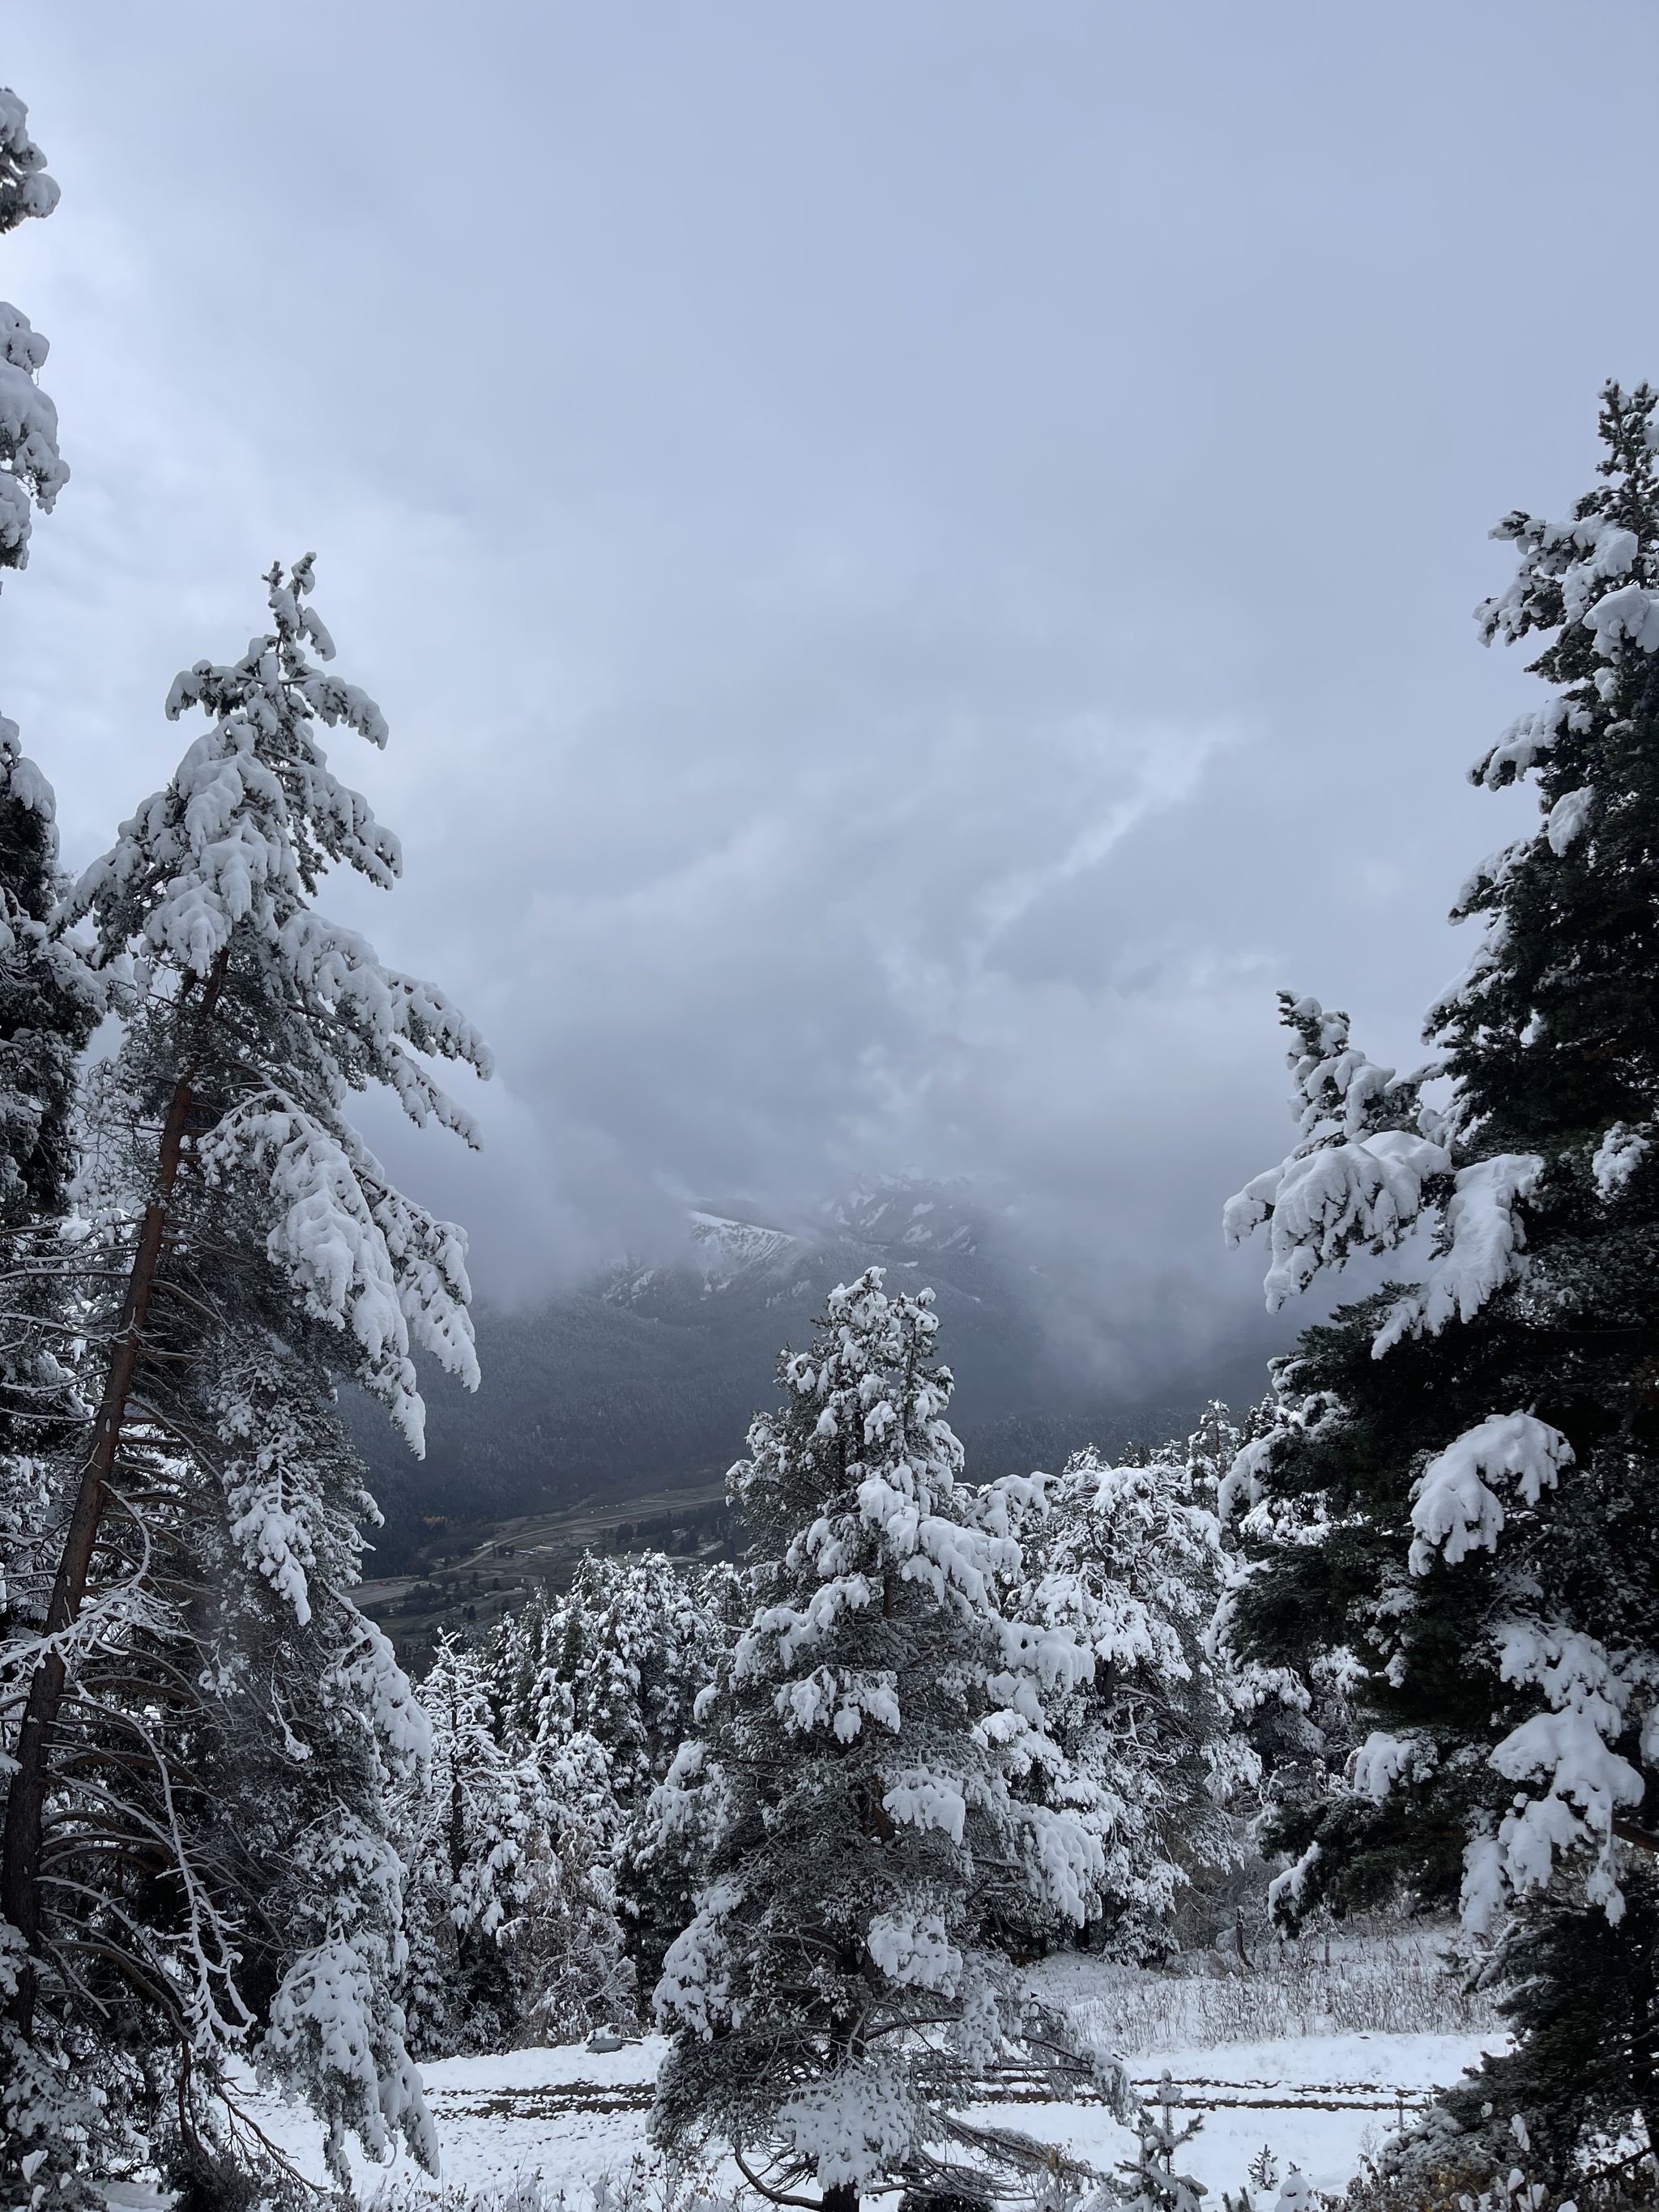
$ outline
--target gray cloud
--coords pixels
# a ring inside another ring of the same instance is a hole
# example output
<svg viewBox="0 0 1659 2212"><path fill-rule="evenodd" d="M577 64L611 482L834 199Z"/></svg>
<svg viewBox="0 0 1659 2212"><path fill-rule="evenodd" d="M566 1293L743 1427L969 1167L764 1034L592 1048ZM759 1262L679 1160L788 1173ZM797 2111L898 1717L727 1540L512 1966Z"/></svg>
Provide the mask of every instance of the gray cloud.
<svg viewBox="0 0 1659 2212"><path fill-rule="evenodd" d="M1469 793L1461 771L1528 693L1519 665L1480 653L1466 611L1504 573L1483 532L1509 505L1561 502L1587 480L1599 380L1659 369L1659 308L1618 211L1650 204L1656 20L1639 4L1391 9L846 4L829 10L301 3L272 21L194 0L151 10L89 0L12 22L7 64L65 190L59 216L6 244L3 288L46 330L74 480L0 605L7 708L59 786L69 848L84 858L177 754L158 704L176 665L235 651L259 618L257 572L275 553L319 549L319 605L394 729L388 756L343 763L406 840L408 884L389 902L343 887L333 902L470 1005L501 1050L480 1161L370 1121L403 1173L472 1224L483 1285L515 1296L617 1248L663 1239L687 1197L744 1193L775 1213L882 1168L1004 1178L1032 1222L1083 1242L1132 1303L1152 1272L1184 1271L1208 1328L1249 1309L1258 1268L1218 1252L1218 1201L1285 1138L1273 989L1284 981L1348 1006L1378 1055L1411 1056L1418 1011L1463 954L1438 918L1472 860L1511 830L1526 802Z"/></svg>

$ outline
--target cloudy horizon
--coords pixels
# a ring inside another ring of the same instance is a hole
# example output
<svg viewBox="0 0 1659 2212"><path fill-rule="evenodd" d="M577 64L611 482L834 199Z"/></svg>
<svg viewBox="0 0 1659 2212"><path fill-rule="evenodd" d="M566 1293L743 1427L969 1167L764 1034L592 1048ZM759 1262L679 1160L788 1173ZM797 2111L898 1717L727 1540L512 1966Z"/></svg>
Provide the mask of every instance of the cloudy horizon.
<svg viewBox="0 0 1659 2212"><path fill-rule="evenodd" d="M765 8L295 5L276 22L188 0L155 11L97 1L14 18L4 64L64 191L59 213L5 240L0 289L44 331L72 481L0 600L5 711L58 788L66 859L88 860L182 749L160 705L176 667L234 655L262 622L261 569L311 547L341 672L380 700L393 732L384 757L341 741L332 759L404 840L406 881L391 898L337 884L323 901L468 1007L498 1051L476 1162L372 1109L364 1125L413 1189L468 1224L484 1293L529 1297L622 1249L665 1247L696 1200L796 1216L866 1176L908 1172L1014 1193L1030 1229L1094 1250L1104 1301L1177 1276L1216 1332L1256 1326L1261 1255L1221 1251L1221 1201L1288 1143L1279 987L1345 1006L1376 1058L1411 1063L1422 1008L1471 950L1443 918L1471 865L1530 819L1528 798L1472 793L1463 771L1536 690L1517 654L1480 652L1469 611L1508 574L1489 527L1510 506L1558 511L1590 483L1599 384L1659 372L1659 302L1631 273L1627 212L1648 204L1659 21L1637 6L1401 8L1376 21L1311 6Z"/></svg>

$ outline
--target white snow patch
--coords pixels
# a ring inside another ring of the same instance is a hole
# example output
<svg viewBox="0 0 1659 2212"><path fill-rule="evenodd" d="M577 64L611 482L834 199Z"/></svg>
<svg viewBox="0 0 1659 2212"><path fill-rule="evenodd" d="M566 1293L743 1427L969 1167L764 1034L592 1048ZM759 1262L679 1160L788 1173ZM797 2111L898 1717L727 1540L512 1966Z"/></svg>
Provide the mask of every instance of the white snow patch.
<svg viewBox="0 0 1659 2212"><path fill-rule="evenodd" d="M1555 803L1547 818L1546 828L1547 839L1553 853L1559 857L1564 854L1583 829L1590 811L1595 794L1592 787L1583 787L1568 793Z"/></svg>
<svg viewBox="0 0 1659 2212"><path fill-rule="evenodd" d="M1218 2202L1222 2190L1237 2190L1265 2139L1285 2172L1295 2166L1315 2188L1339 2191L1357 2170L1365 2144L1393 2126L1395 2094L1413 2100L1455 2082L1486 2052L1505 2047L1502 2035L1378 2034L1334 2035L1171 2049L1150 2067L1130 2059L1131 2075L1152 2079L1166 2066L1174 2079L1209 2097L1239 2096L1238 2106L1210 2112L1182 2160ZM580 2201L599 2174L622 2175L636 2155L649 2160L645 2106L616 2110L617 2092L641 2091L653 2081L667 2045L655 2035L604 2056L578 2045L449 2060L422 2069L441 2148L441 2181L423 2177L404 2152L387 2167L355 2161L360 2194L370 2203L379 2187L396 2185L411 2203L441 2203L444 2191L504 2186L520 2176L538 2175L550 2199L562 2189ZM1010 2125L1108 2171L1134 2153L1134 2141L1103 2106L1059 2104L975 2107L975 2123ZM309 2178L324 2180L317 2126L301 2112L252 2089L245 2083L246 2109ZM160 2212L166 2197L120 2184L111 2191L112 2212ZM1069 1985L1109 1988L1099 1961L1075 1954L1061 1960ZM592 2089L597 2110L574 2109L568 2097ZM1292 2109L1260 2109L1255 2102L1285 2096ZM1375 2109L1341 2109L1367 2100Z"/></svg>
<svg viewBox="0 0 1659 2212"><path fill-rule="evenodd" d="M798 1240L787 1232L695 1210L689 1216L693 1239L701 1249L702 1270L712 1282L718 1279L721 1286L731 1279L731 1273L741 1268L765 1266L794 1245Z"/></svg>
<svg viewBox="0 0 1659 2212"><path fill-rule="evenodd" d="M1609 1127L1592 1158L1591 1166L1599 1194L1607 1201L1623 1189L1639 1163L1650 1148L1650 1139L1620 1121Z"/></svg>
<svg viewBox="0 0 1659 2212"><path fill-rule="evenodd" d="M1482 1477L1503 1477L1518 1484L1527 1504L1536 1505L1545 1489L1556 1487L1559 1468L1572 1463L1574 1455L1566 1438L1553 1427L1524 1413L1492 1416L1456 1439L1428 1464L1414 1487L1412 1521L1415 1533L1409 1556L1410 1571L1419 1576L1429 1572L1437 1547L1443 1544L1445 1563L1455 1565L1474 1548L1496 1552L1498 1536L1506 1522L1504 1505Z"/></svg>
<svg viewBox="0 0 1659 2212"><path fill-rule="evenodd" d="M1373 1342L1373 1357L1380 1358L1407 1334L1437 1334L1454 1316L1467 1323L1519 1269L1525 1237L1516 1209L1534 1189L1546 1164L1539 1155L1500 1154L1458 1170L1446 1215L1447 1249L1435 1259L1419 1288L1395 1304Z"/></svg>

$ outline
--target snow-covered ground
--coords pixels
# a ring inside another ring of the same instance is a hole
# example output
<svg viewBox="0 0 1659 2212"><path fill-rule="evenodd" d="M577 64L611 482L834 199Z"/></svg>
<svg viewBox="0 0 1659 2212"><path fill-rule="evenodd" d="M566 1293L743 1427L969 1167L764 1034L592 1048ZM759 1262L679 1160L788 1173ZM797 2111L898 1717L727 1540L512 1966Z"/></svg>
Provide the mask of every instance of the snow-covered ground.
<svg viewBox="0 0 1659 2212"><path fill-rule="evenodd" d="M1185 2094L1184 2114L1201 2111L1203 2128L1177 2162L1218 2197L1223 2190L1239 2191L1251 2161L1267 2145L1283 2172L1293 2163L1320 2189L1340 2190L1357 2172L1363 2153L1399 2124L1401 2114L1419 2107L1426 2092L1451 2083L1503 2039L1424 2034L1332 2035L1158 2052L1155 2060L1130 2061L1135 2080L1149 2089L1164 2068ZM1051 2105L985 2108L984 2115L1015 2126L1097 2167L1109 2170L1132 2152L1133 2139L1102 2106Z"/></svg>
<svg viewBox="0 0 1659 2212"><path fill-rule="evenodd" d="M1380 2033L1317 2036L1166 2051L1130 2063L1133 2075L1151 2086L1166 2067L1192 2109L1205 2107L1203 2130L1185 2154L1184 2166L1212 2191L1239 2189L1252 2159L1267 2145L1282 2171L1294 2163L1319 2187L1338 2189L1355 2172L1363 2152L1433 2087L1451 2083L1501 2039L1487 2036ZM635 2156L647 2157L646 2105L664 2045L654 2037L607 2055L568 2046L445 2062L423 2069L441 2145L443 2187L481 2188L538 2174L550 2195L562 2188L579 2203L603 2171L622 2179ZM979 2117L1011 2125L1104 2170L1111 2168L1132 2149L1129 2136L1100 2106L1022 2102L982 2108ZM315 2127L303 2113L252 2100L252 2112L307 2175L322 2179ZM393 2184L398 2205L437 2202L441 2192L404 2159L393 2169L362 2169L361 2193L372 2203L378 2181ZM110 2203L125 2212L161 2203L154 2194L115 2191Z"/></svg>

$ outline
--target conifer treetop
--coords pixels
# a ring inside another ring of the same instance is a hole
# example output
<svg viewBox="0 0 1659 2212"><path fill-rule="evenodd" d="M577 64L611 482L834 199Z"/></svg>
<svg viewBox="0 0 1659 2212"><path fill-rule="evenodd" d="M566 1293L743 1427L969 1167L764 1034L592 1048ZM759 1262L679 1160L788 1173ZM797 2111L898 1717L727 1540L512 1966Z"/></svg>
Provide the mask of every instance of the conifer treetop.
<svg viewBox="0 0 1659 2212"><path fill-rule="evenodd" d="M728 1492L750 1523L782 1543L785 1568L805 1580L805 1601L763 1609L736 1649L737 1675L773 1662L762 1651L775 1639L778 1660L792 1669L799 1656L834 1638L842 1616L878 1602L884 1577L920 1586L967 1620L979 1620L1002 1582L1018 1574L1022 1556L1014 1526L1018 1505L1042 1492L1042 1478L1006 1478L979 1492L962 1489L963 1448L945 1418L954 1385L951 1371L933 1357L938 1323L932 1290L889 1296L878 1266L830 1293L823 1322L811 1350L780 1359L779 1382L793 1399L780 1415L758 1415L750 1431L750 1457L730 1470ZM1012 1662L1036 1670L1049 1686L1070 1686L1091 1665L1070 1629L1044 1634L992 1613ZM837 1729L855 1729L855 1710L849 1703Z"/></svg>
<svg viewBox="0 0 1659 2212"><path fill-rule="evenodd" d="M1520 1211L1545 1168L1540 1141L1564 1134L1559 1111L1540 1117L1541 1059L1561 1060L1562 1029L1583 1030L1589 1000L1617 998L1629 979L1620 972L1597 977L1595 942L1567 963L1559 957L1563 921L1584 898L1587 868L1613 878L1640 855L1621 848L1638 830L1631 805L1650 776L1638 738L1659 645L1659 503L1652 441L1656 393L1608 386L1602 398L1603 484L1580 500L1570 521L1553 524L1516 511L1493 533L1522 550L1514 583L1475 611L1483 639L1518 640L1537 631L1554 634L1533 671L1563 689L1546 708L1520 719L1469 772L1475 783L1496 789L1531 774L1539 782L1544 828L1483 861L1459 891L1452 918L1486 917L1481 942L1462 978L1430 1012L1426 1031L1438 1054L1430 1070L1452 1078L1452 1101L1437 1112L1421 1104L1421 1075L1400 1083L1352 1050L1345 1017L1324 1016L1316 1001L1280 994L1284 1018L1302 1047L1290 1056L1297 1079L1301 1143L1281 1166L1252 1180L1224 1210L1230 1243L1271 1222L1270 1308L1358 1249L1388 1252L1428 1212L1440 1246L1422 1291L1398 1303L1376 1334L1378 1356L1407 1334L1437 1334L1454 1315L1467 1321L1519 1269L1525 1238ZM1632 1122L1652 1106L1652 1066L1639 1086L1576 1081L1570 1133L1604 1148L1599 1179L1623 1178L1647 1141ZM1624 1114L1589 1105L1596 1090ZM1541 1091L1567 1108L1559 1079Z"/></svg>
<svg viewBox="0 0 1659 2212"><path fill-rule="evenodd" d="M1452 918L1481 917L1484 936L1465 974L1429 1012L1427 1030L1456 1086L1458 1114L1472 1150L1597 1148L1650 1120L1659 1092L1659 1048L1645 1010L1659 962L1659 927L1641 907L1652 854L1656 714L1659 714L1659 477L1656 465L1659 392L1644 384L1628 392L1610 383L1601 396L1601 483L1578 501L1570 520L1556 524L1514 512L1492 533L1521 552L1513 584L1475 611L1483 639L1517 641L1535 633L1549 640L1529 669L1558 690L1544 708L1519 720L1470 770L1471 781L1494 789L1530 776L1538 790L1541 829L1483 862L1460 893Z"/></svg>
<svg viewBox="0 0 1659 2212"><path fill-rule="evenodd" d="M60 932L89 920L95 933L91 957L125 988L130 1010L149 1009L186 1059L208 1054L217 1115L193 1143L196 1160L210 1182L252 1170L270 1205L268 1256L286 1276L305 1311L342 1332L356 1380L385 1403L413 1448L421 1449L424 1416L410 1350L417 1343L470 1387L477 1386L464 1233L404 1198L341 1112L349 1092L383 1083L417 1126L434 1120L477 1146L477 1124L423 1064L434 1056L462 1063L488 1079L494 1060L482 1036L443 992L385 965L365 937L319 915L311 901L327 867L344 864L385 888L401 873L400 848L362 796L331 774L319 732L343 723L378 747L386 741L385 718L366 693L326 670L334 643L310 602L313 556L283 571L275 565L264 578L273 625L228 667L203 660L174 681L166 707L172 719L198 706L211 718L168 783L123 824L116 846L87 869L56 917ZM216 1006L210 1041L194 1009Z"/></svg>
<svg viewBox="0 0 1659 2212"><path fill-rule="evenodd" d="M0 235L11 230L27 219L49 216L58 206L61 188L46 171L46 156L28 134L27 105L9 88L0 87Z"/></svg>
<svg viewBox="0 0 1659 2212"><path fill-rule="evenodd" d="M50 349L46 339L15 307L0 301L0 568L23 568L28 561L32 501L48 513L70 474L58 447L58 411L37 380ZM59 188L45 169L46 156L28 135L27 106L11 90L0 87L0 235L28 219L47 217L58 205Z"/></svg>
<svg viewBox="0 0 1659 2212"><path fill-rule="evenodd" d="M1458 892L1452 920L1480 919L1482 938L1464 973L1429 1012L1425 1029L1436 1058L1415 1076L1398 1080L1352 1048L1346 1018L1281 993L1282 1018L1294 1032L1299 1143L1293 1152L1229 1200L1223 1223L1230 1243L1270 1224L1267 1304L1273 1309L1357 1250L1387 1253L1421 1223L1433 1225L1437 1249L1423 1285L1383 1316L1375 1351L1473 1316L1525 1267L1525 1206L1563 1144L1581 1151L1602 1199L1613 1200L1646 1152L1659 1090L1659 1044L1644 1010L1659 964L1659 922L1630 918L1650 862L1650 804L1658 791L1652 733L1659 706L1659 392L1608 384L1601 398L1601 479L1561 523L1514 511L1492 532L1521 554L1515 580L1475 611L1484 641L1549 638L1530 670L1559 689L1545 707L1521 717L1470 769L1472 781L1494 790L1530 776L1539 787L1541 828L1483 860ZM1422 1100L1424 1079L1449 1078L1450 1100L1437 1109Z"/></svg>
<svg viewBox="0 0 1659 2212"><path fill-rule="evenodd" d="M334 657L334 643L308 601L315 556L308 555L283 578L277 565L264 577L274 625L231 667L201 661L175 679L166 702L169 720L200 705L214 726L190 746L171 782L123 824L116 846L82 873L63 919L94 918L102 960L131 947L182 974L204 980L239 927L259 944L271 985L290 998L325 1048L343 1085L360 1089L370 1077L389 1085L415 1121L434 1117L475 1143L473 1123L410 1059L411 1051L464 1061L487 1078L494 1060L478 1032L436 988L383 966L364 938L319 915L308 904L327 866L343 863L386 889L401 875L401 848L361 795L331 774L316 727L344 724L381 747L387 726L372 699L311 660L307 641L325 663Z"/></svg>

